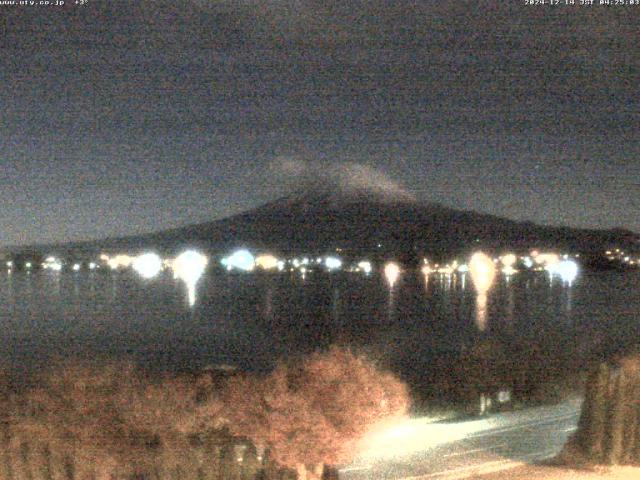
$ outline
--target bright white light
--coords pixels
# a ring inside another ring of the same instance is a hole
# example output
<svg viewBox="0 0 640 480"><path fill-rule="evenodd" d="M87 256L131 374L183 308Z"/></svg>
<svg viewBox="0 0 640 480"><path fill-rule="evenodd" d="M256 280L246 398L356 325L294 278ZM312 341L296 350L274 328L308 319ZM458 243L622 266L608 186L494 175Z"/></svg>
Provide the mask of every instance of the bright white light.
<svg viewBox="0 0 640 480"><path fill-rule="evenodd" d="M200 278L204 272L208 261L207 257L194 250L187 250L179 255L172 263L172 267L175 277L189 283L196 283Z"/></svg>
<svg viewBox="0 0 640 480"><path fill-rule="evenodd" d="M371 262L367 261L360 261L357 266L360 270L367 274L371 273L372 269L372 267Z"/></svg>
<svg viewBox="0 0 640 480"><path fill-rule="evenodd" d="M255 266L255 258L249 251L245 249L241 249L236 251L229 256L222 259L221 263L229 270L234 268L239 270L248 271L252 271Z"/></svg>
<svg viewBox="0 0 640 480"><path fill-rule="evenodd" d="M468 265L464 264L461 264L457 269L457 271L461 273L465 273L469 271L469 269Z"/></svg>
<svg viewBox="0 0 640 480"><path fill-rule="evenodd" d="M523 258L523 262L526 268L531 268L533 265L533 261L530 256L526 256Z"/></svg>
<svg viewBox="0 0 640 480"><path fill-rule="evenodd" d="M421 272L425 277L429 275L433 270L428 266L430 265L425 265L421 268Z"/></svg>
<svg viewBox="0 0 640 480"><path fill-rule="evenodd" d="M50 270L58 272L62 270L62 264L57 258L53 256L48 256L42 264L43 269Z"/></svg>
<svg viewBox="0 0 640 480"><path fill-rule="evenodd" d="M507 276L510 276L516 273L518 271L511 266L506 266L502 269L502 273Z"/></svg>
<svg viewBox="0 0 640 480"><path fill-rule="evenodd" d="M256 257L255 261L255 265L259 268L266 270L270 270L274 269L278 267L278 260L275 256L268 254L263 254Z"/></svg>
<svg viewBox="0 0 640 480"><path fill-rule="evenodd" d="M374 462L392 459L407 458L425 450L461 440L497 426L491 419L476 420L457 423L438 423L438 418L412 418L410 419L400 419L393 421L383 422L371 428L355 446L356 454L356 462Z"/></svg>
<svg viewBox="0 0 640 480"><path fill-rule="evenodd" d="M479 294L486 294L493 284L496 274L496 270L493 260L481 252L476 252L471 258L468 265L472 280L476 289Z"/></svg>
<svg viewBox="0 0 640 480"><path fill-rule="evenodd" d="M30 262L26 262L25 266L27 269L31 269L32 267L32 263Z"/></svg>
<svg viewBox="0 0 640 480"><path fill-rule="evenodd" d="M570 285L571 285L576 278L578 274L578 266L575 261L569 260L565 260L553 266L552 270L550 270L550 273L559 275L561 277L562 281Z"/></svg>
<svg viewBox="0 0 640 480"><path fill-rule="evenodd" d="M96 263L92 262L90 262L89 265L89 269L91 270L95 270L97 266Z"/></svg>
<svg viewBox="0 0 640 480"><path fill-rule="evenodd" d="M400 267L396 263L390 262L385 265L384 271L385 277L391 289L397 281L399 277L400 273Z"/></svg>
<svg viewBox="0 0 640 480"><path fill-rule="evenodd" d="M285 262L281 260L277 262L277 267L279 271L283 271L285 267Z"/></svg>
<svg viewBox="0 0 640 480"><path fill-rule="evenodd" d="M326 257L324 261L325 265L325 267L329 270L333 270L340 269L342 266L342 262L339 258L335 257Z"/></svg>
<svg viewBox="0 0 640 480"><path fill-rule="evenodd" d="M106 261L109 266L113 271L119 268L126 268L132 265L134 259L128 255L121 254L114 257L110 257L106 255L101 255L101 258Z"/></svg>
<svg viewBox="0 0 640 480"><path fill-rule="evenodd" d="M55 271L57 272L61 271L62 267L60 263L56 261L57 262L47 262L43 263L43 268L49 270Z"/></svg>
<svg viewBox="0 0 640 480"><path fill-rule="evenodd" d="M501 257L501 261L503 265L503 267L513 267L517 260L516 254L510 253Z"/></svg>
<svg viewBox="0 0 640 480"><path fill-rule="evenodd" d="M487 321L487 293L494 283L496 272L496 268L493 260L482 252L477 252L471 258L469 262L469 269L472 280L477 293L476 304L476 325L481 331L485 330Z"/></svg>
<svg viewBox="0 0 640 480"><path fill-rule="evenodd" d="M12 261L8 261L7 260L6 265L8 268L12 268L13 267L13 263Z"/></svg>
<svg viewBox="0 0 640 480"><path fill-rule="evenodd" d="M80 269L80 264L76 264L78 263L74 264L72 268L74 272L78 272Z"/></svg>
<svg viewBox="0 0 640 480"><path fill-rule="evenodd" d="M136 257L135 258L132 263L133 268L145 279L149 279L158 275L162 268L162 260L156 253L147 253Z"/></svg>
<svg viewBox="0 0 640 480"><path fill-rule="evenodd" d="M187 250L179 255L176 259L171 262L171 267L174 273L174 277L183 281L187 287L188 293L188 302L191 307L195 304L196 296L196 287L197 283L203 274L208 263L208 260L206 256L194 250Z"/></svg>

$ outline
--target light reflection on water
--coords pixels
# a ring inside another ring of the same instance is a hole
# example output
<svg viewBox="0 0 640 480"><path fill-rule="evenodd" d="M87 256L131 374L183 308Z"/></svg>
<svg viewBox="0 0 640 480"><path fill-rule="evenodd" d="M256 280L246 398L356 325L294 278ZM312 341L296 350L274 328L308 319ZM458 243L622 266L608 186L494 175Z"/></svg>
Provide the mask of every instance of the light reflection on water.
<svg viewBox="0 0 640 480"><path fill-rule="evenodd" d="M496 284L487 294L482 326L478 325L477 297L472 283L456 276L431 275L427 282L421 273L407 271L391 290L383 276L339 273L313 273L304 280L284 274L232 274L208 272L198 282L194 307L190 308L184 283L166 274L145 282L130 272L87 272L55 274L48 272L0 274L0 339L5 347L0 353L3 360L19 365L44 364L50 356L132 356L152 368L185 368L225 362L256 370L269 368L277 357L309 351L335 342L348 343L376 355L406 377L419 376L429 379L434 373L434 358L450 355L484 338L496 339L508 350L514 345L567 355L582 354L594 343L606 338L621 339L638 338L640 305L637 290L640 275L633 273L585 274L570 286L549 278L545 272L496 278Z"/></svg>

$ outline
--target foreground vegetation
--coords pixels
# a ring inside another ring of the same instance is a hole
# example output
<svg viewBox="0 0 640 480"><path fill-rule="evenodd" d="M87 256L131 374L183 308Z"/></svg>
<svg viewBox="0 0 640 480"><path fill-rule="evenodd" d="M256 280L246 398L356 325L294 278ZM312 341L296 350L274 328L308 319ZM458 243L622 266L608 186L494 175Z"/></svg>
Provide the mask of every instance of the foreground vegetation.
<svg viewBox="0 0 640 480"><path fill-rule="evenodd" d="M214 370L196 375L152 378L130 363L60 365L43 374L28 388L3 388L2 421L0 425L0 477L8 479L249 479L322 478L324 465L349 461L355 443L373 424L405 415L409 407L407 388L392 375L377 368L372 362L345 349L332 348L326 352L313 354L294 362L281 363L267 376L254 376Z"/></svg>
<svg viewBox="0 0 640 480"><path fill-rule="evenodd" d="M567 464L580 465L598 464L603 465L625 465L640 466L640 354L634 351L614 355L605 362L599 362L592 367L586 385L584 402L577 432L568 443L561 457Z"/></svg>

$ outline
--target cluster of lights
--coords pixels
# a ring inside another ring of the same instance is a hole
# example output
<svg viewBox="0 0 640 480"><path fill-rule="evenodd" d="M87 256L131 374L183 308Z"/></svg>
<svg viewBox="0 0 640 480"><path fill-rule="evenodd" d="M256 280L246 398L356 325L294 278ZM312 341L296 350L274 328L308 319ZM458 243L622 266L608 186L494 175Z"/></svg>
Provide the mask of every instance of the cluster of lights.
<svg viewBox="0 0 640 480"><path fill-rule="evenodd" d="M362 272L368 275L372 272L373 268L371 262L364 260L358 263L355 270L357 272Z"/></svg>
<svg viewBox="0 0 640 480"><path fill-rule="evenodd" d="M124 269L129 268L132 264L135 258L125 254L121 254L111 257L103 253L99 258L103 261L113 270Z"/></svg>
<svg viewBox="0 0 640 480"><path fill-rule="evenodd" d="M373 266L371 262L367 260L361 260L354 264L346 265L343 259L334 255L329 255L312 258L308 256L296 257L288 259L279 258L269 253L259 254L256 256L246 249L239 249L222 258L220 262L223 267L228 271L235 271L252 272L256 270L261 271L277 271L300 272L305 279L307 273L319 270L329 272L333 272L343 270L350 272L356 272L368 275L373 271Z"/></svg>
<svg viewBox="0 0 640 480"><path fill-rule="evenodd" d="M508 277L517 273L515 266L518 260L516 255L512 253L508 253L500 257L500 261L502 264L502 273Z"/></svg>
<svg viewBox="0 0 640 480"><path fill-rule="evenodd" d="M627 253L619 248L615 248L614 250L606 250L605 254L608 260L614 261L618 261L625 264L632 266L640 266L640 257L635 257L631 254Z"/></svg>
<svg viewBox="0 0 640 480"><path fill-rule="evenodd" d="M342 268L342 260L337 257L329 256L324 259L324 264L325 268L329 271L333 271L338 270Z"/></svg>
<svg viewBox="0 0 640 480"><path fill-rule="evenodd" d="M279 269L279 262L278 258L270 254L263 254L255 257L255 266L260 269L267 271Z"/></svg>
<svg viewBox="0 0 640 480"><path fill-rule="evenodd" d="M62 266L63 266L61 261L55 257L51 256L50 256L46 258L42 264L42 268L46 270L50 270L56 272L58 272L62 270Z"/></svg>

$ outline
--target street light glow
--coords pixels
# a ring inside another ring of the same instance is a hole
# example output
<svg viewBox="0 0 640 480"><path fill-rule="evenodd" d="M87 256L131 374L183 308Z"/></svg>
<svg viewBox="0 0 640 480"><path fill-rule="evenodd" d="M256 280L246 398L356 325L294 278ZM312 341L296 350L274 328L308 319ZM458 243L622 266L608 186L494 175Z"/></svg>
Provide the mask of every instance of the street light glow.
<svg viewBox="0 0 640 480"><path fill-rule="evenodd" d="M263 270L270 270L278 268L278 260L275 256L268 254L263 254L256 257L255 262L255 266Z"/></svg>
<svg viewBox="0 0 640 480"><path fill-rule="evenodd" d="M133 258L132 265L133 269L141 276L146 279L150 279L158 275L162 268L162 260L156 253L146 253Z"/></svg>
<svg viewBox="0 0 640 480"><path fill-rule="evenodd" d="M339 258L330 256L325 258L324 262L327 269L331 271L332 270L336 270L341 268L342 266L342 262Z"/></svg>
<svg viewBox="0 0 640 480"><path fill-rule="evenodd" d="M401 271L399 266L395 262L390 262L385 265L384 272L385 276L390 288L393 288L399 277Z"/></svg>
<svg viewBox="0 0 640 480"><path fill-rule="evenodd" d="M229 256L222 259L222 265L226 266L228 270L235 269L246 271L252 271L255 267L255 259L253 255L247 249L241 249L236 251Z"/></svg>
<svg viewBox="0 0 640 480"><path fill-rule="evenodd" d="M206 256L194 250L187 250L179 255L171 264L174 273L174 277L183 281L187 287L188 295L188 302L191 307L195 304L195 296L197 283L203 274L208 263L208 260Z"/></svg>
<svg viewBox="0 0 640 480"><path fill-rule="evenodd" d="M494 282L496 274L496 268L493 260L482 252L477 252L471 258L468 265L472 281L477 292L476 305L476 321L477 327L481 330L485 330L487 319L487 294Z"/></svg>

